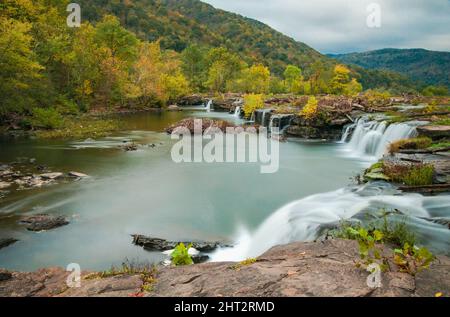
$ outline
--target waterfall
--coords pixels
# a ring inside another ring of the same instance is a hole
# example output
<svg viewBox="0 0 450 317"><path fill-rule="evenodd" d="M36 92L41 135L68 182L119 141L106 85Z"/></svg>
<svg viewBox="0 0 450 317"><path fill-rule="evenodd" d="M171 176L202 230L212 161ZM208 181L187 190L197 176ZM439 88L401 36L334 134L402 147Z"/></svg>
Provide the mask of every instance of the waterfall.
<svg viewBox="0 0 450 317"><path fill-rule="evenodd" d="M234 115L235 117L239 118L241 113L241 107L239 106L237 106L235 110Z"/></svg>
<svg viewBox="0 0 450 317"><path fill-rule="evenodd" d="M254 110L251 116L250 121L251 122L255 122L256 116L256 114Z"/></svg>
<svg viewBox="0 0 450 317"><path fill-rule="evenodd" d="M403 123L392 124L388 126L387 122L368 121L364 118L360 118L356 123L345 128L341 142L346 142L350 135L351 131L353 131L352 135L348 143L348 147L352 152L362 156L369 156L379 158L384 155L390 143L402 139L414 137L417 133L414 126Z"/></svg>
<svg viewBox="0 0 450 317"><path fill-rule="evenodd" d="M417 194L412 194L403 196L389 195L382 191L375 196L373 192L381 189L368 186L356 190L352 188L346 188L331 192L313 195L290 203L279 209L263 222L261 226L252 234L244 232L240 234L234 247L220 249L212 254L212 261L238 261L251 257L259 256L274 246L299 241L312 241L318 238L323 228L335 227L343 220L352 218L358 215L363 219L363 213L368 211L374 213L382 209L389 210L399 209L407 215L410 219L423 228L434 224L426 224L422 218L432 218L440 213L448 214L450 207L450 196L427 197ZM448 232L441 245L444 250L449 246L449 240L445 241L450 236ZM443 228L433 234L442 234ZM400 214L400 218L405 217Z"/></svg>
<svg viewBox="0 0 450 317"><path fill-rule="evenodd" d="M210 112L211 111L211 107L213 102L212 99L210 99L207 104L206 107L207 112Z"/></svg>

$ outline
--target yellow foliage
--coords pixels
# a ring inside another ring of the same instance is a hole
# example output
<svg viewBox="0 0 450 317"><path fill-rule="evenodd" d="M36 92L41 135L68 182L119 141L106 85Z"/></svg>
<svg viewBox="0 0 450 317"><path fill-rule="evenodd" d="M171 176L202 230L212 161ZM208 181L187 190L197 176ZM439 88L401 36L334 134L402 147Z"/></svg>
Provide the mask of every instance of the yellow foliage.
<svg viewBox="0 0 450 317"><path fill-rule="evenodd" d="M308 101L304 108L301 110L300 115L301 116L302 116L309 120L315 118L318 112L318 102L314 96L310 96L312 97L309 97Z"/></svg>
<svg viewBox="0 0 450 317"><path fill-rule="evenodd" d="M249 118L256 109L259 109L264 108L264 95L260 94L248 94L244 96L244 106L243 108L245 115L246 118Z"/></svg>

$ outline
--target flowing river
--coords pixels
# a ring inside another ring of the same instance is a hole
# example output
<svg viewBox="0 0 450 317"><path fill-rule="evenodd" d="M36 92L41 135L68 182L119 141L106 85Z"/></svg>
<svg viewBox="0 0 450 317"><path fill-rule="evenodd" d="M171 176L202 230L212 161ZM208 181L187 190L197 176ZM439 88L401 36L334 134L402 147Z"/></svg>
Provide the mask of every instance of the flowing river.
<svg viewBox="0 0 450 317"><path fill-rule="evenodd" d="M0 162L9 163L19 157L35 158L39 164L46 164L54 171L77 171L88 174L90 178L76 182L64 183L45 188L14 192L0 200L0 238L13 237L20 241L0 251L0 267L18 270L31 270L48 266L66 266L70 263L78 263L83 270L102 270L129 260L155 262L163 260L165 256L158 252L147 252L131 243L131 234L138 234L178 241L182 240L225 241L232 243L235 247L218 250L212 256L212 260L237 260L258 255L276 244L314 239L324 227L354 216L364 220L368 212L373 217L378 210L396 208L408 215L407 220L423 242L436 251L448 254L450 237L449 230L431 220L450 217L450 196L424 197L420 195L399 195L395 189L385 184L372 184L368 186L356 186L351 179L372 163L378 154L377 149L386 141L388 128L355 125L352 142L310 142L295 140L280 144L280 170L274 174L261 174L258 163L174 163L169 152L176 141L162 132L164 128L186 116L220 117L238 123L243 123L236 115L192 110L180 113L138 114L123 117L124 131L107 138L75 141L0 140ZM70 221L70 225L40 233L28 232L18 222L21 215L44 213L66 216ZM116 147L130 140L143 144L154 144L156 147L141 147L136 152L124 152ZM365 135L375 129L378 134L367 141L365 148L361 145ZM394 215L399 219L404 215Z"/></svg>

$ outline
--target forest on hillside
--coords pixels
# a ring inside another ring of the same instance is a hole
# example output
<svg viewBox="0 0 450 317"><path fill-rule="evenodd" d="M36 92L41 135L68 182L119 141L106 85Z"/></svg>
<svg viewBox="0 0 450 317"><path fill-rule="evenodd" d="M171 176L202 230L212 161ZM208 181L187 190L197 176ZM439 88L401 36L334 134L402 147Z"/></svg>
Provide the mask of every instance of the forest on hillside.
<svg viewBox="0 0 450 317"><path fill-rule="evenodd" d="M291 93L301 95L332 94L354 96L366 88L379 87L380 91L390 90L395 93L414 91L414 84L398 74L354 68L332 62L309 47L286 37L261 23L219 10L195 0L172 1L128 0L103 1L97 0L82 4L83 22L80 28L69 28L66 22L68 1L50 0L6 0L0 6L0 60L1 94L0 121L19 120L24 127L53 127L59 124L61 116L102 108L125 107L129 108L162 107L185 95L197 92L223 93L234 92L261 94Z"/></svg>

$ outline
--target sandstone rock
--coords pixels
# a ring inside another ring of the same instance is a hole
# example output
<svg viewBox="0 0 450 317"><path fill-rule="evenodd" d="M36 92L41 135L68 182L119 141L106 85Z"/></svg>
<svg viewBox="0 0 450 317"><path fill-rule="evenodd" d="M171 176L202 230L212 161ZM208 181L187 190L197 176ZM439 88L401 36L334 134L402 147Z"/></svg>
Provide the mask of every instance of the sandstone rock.
<svg viewBox="0 0 450 317"><path fill-rule="evenodd" d="M2 181L0 181L0 190L2 190L10 187L11 185L11 183Z"/></svg>
<svg viewBox="0 0 450 317"><path fill-rule="evenodd" d="M77 172L71 171L73 172L69 172L68 174L70 177L81 178L85 178L90 177L86 174L85 174Z"/></svg>
<svg viewBox="0 0 450 317"><path fill-rule="evenodd" d="M49 230L70 224L64 217L60 216L52 216L45 214L40 214L38 215L28 216L22 217L19 223L24 225L29 231L40 231Z"/></svg>
<svg viewBox="0 0 450 317"><path fill-rule="evenodd" d="M450 138L450 126L419 126L421 127L417 127L417 132L418 131L420 135L427 136L433 139L435 139Z"/></svg>
<svg viewBox="0 0 450 317"><path fill-rule="evenodd" d="M4 239L0 239L0 249L7 247L12 244L13 244L19 240L12 238L2 238Z"/></svg>
<svg viewBox="0 0 450 317"><path fill-rule="evenodd" d="M203 296L237 297L296 296L334 296L367 297L382 296L397 297L412 296L433 297L438 292L450 295L450 258L441 255L430 267L414 276L396 271L393 265L390 272L381 273L382 288L372 289L366 284L369 273L354 265L359 259L358 245L356 241L342 240L327 240L322 242L302 243L294 243L273 248L258 258L256 262L249 265L236 266L236 263L209 263L178 267L158 267L152 291L144 296L192 297ZM49 268L30 273L6 272L5 278L0 285L0 296L85 296L89 297L100 296L142 296L142 277L138 274L126 274L103 278L86 279L87 274L83 275L80 288L67 288L66 279L69 273L61 268ZM392 255L392 250L384 247L383 252Z"/></svg>
<svg viewBox="0 0 450 317"><path fill-rule="evenodd" d="M207 100L200 95L190 95L192 96L187 96L180 98L177 102L177 104L183 106L187 106L200 105L205 103L206 101Z"/></svg>
<svg viewBox="0 0 450 317"><path fill-rule="evenodd" d="M56 172L52 173L48 173L40 174L39 176L43 178L43 179L47 179L54 180L59 178L63 176L64 174L59 172Z"/></svg>
<svg viewBox="0 0 450 317"><path fill-rule="evenodd" d="M176 105L171 105L169 106L168 106L167 110L170 111L182 111L182 109Z"/></svg>
<svg viewBox="0 0 450 317"><path fill-rule="evenodd" d="M450 279L449 275L450 261L447 257L439 263L432 265L425 277L420 272L415 278L405 273L391 272L382 275L382 287L378 289L372 289L368 287L367 282L368 272L356 267L355 262L359 260L358 247L356 241L334 240L329 240L324 242L306 243L296 243L275 247L257 259L256 263L242 267L238 270L232 268L234 263L209 263L186 267L166 268L160 270L156 277L153 296L185 297L186 296L239 296L254 297L277 296L349 296L353 297L370 296L434 296L437 287L446 295L450 290ZM432 285L440 279L436 286Z"/></svg>
<svg viewBox="0 0 450 317"><path fill-rule="evenodd" d="M183 120L167 128L166 131L168 134L172 134L178 128L187 128L193 135L195 131L195 120L201 120L201 131L202 133L209 128L219 128L222 132L226 132L226 127L235 127L234 125L226 121L222 120L215 120L204 118L202 119L188 118Z"/></svg>

